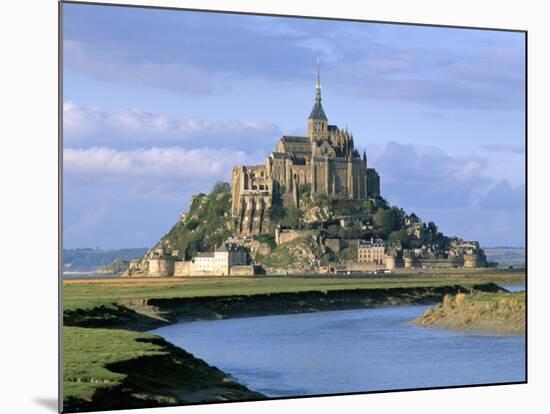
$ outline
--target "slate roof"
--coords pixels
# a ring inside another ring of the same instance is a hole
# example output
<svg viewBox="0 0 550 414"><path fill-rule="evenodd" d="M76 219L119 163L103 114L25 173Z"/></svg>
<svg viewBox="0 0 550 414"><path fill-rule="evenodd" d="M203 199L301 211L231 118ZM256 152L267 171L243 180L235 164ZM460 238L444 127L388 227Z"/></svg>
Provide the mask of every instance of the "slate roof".
<svg viewBox="0 0 550 414"><path fill-rule="evenodd" d="M321 104L320 99L319 99L315 101L313 108L310 114L309 119L318 119L327 120L327 118L323 108Z"/></svg>
<svg viewBox="0 0 550 414"><path fill-rule="evenodd" d="M222 244L222 245L216 248L215 251L216 252L228 252L227 246L224 244Z"/></svg>
<svg viewBox="0 0 550 414"><path fill-rule="evenodd" d="M214 253L212 252L198 252L196 255L196 257L214 257Z"/></svg>
<svg viewBox="0 0 550 414"><path fill-rule="evenodd" d="M294 143L302 143L306 144L309 143L309 139L308 137L300 136L286 136L286 135L281 138L281 139L283 142Z"/></svg>

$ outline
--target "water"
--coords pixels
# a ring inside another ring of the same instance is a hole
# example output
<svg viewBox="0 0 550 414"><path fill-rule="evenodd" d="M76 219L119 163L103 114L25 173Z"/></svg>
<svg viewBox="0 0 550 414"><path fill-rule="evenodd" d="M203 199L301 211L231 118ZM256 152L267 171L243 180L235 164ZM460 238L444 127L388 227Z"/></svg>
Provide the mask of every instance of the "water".
<svg viewBox="0 0 550 414"><path fill-rule="evenodd" d="M499 285L503 288L509 291L510 292L521 292L525 291L525 286L523 285Z"/></svg>
<svg viewBox="0 0 550 414"><path fill-rule="evenodd" d="M521 381L525 379L524 336L504 336L476 334L418 327L408 322L425 312L426 306L397 307L327 312L180 323L168 326L152 331L228 373L247 386L268 396L289 396L371 391Z"/></svg>

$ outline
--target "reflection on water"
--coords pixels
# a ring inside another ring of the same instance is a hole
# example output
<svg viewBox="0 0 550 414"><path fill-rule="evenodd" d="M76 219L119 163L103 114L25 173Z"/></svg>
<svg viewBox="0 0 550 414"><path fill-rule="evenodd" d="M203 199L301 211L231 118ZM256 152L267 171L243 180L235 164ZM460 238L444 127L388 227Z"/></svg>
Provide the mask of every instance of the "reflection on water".
<svg viewBox="0 0 550 414"><path fill-rule="evenodd" d="M519 381L525 380L524 337L486 335L416 327L408 322L425 312L426 306L407 306L386 308L353 310L208 321L175 324L152 331L230 374L246 385L269 396L284 396L352 392Z"/></svg>

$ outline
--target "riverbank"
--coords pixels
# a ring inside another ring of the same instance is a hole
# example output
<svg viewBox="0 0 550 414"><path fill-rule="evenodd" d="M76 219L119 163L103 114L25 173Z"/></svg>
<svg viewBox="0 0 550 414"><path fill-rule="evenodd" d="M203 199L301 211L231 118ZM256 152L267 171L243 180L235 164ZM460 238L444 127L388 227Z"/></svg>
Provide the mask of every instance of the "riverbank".
<svg viewBox="0 0 550 414"><path fill-rule="evenodd" d="M64 327L64 412L76 412L135 408L156 407L194 403L236 400L251 400L265 398L262 394L252 391L230 378L227 374L156 336L124 330Z"/></svg>
<svg viewBox="0 0 550 414"><path fill-rule="evenodd" d="M74 280L64 281L64 316L65 349L64 396L65 412L99 410L108 399L110 409L115 401L121 407L142 407L176 405L199 402L266 398L229 379L227 375L156 336L140 333L180 321L231 318L249 316L298 313L398 305L435 303L447 295L472 290L493 291L498 288L492 281L510 284L524 283L524 273L507 272L484 274L472 273L465 276L454 273L437 277L433 274L369 278L314 277L210 278L123 280L117 279ZM192 381L194 389L182 383L171 383L175 366L182 370L177 377L203 378L202 382ZM155 352L171 354L165 370L159 369L164 364ZM148 346L135 352L125 352L133 349L137 343ZM93 366L83 362L90 358L96 362ZM71 373L74 367L81 370L77 376ZM185 354L186 364L177 362ZM159 373L157 377L148 377L153 372ZM124 377L113 380L115 373ZM96 344L91 349L86 343Z"/></svg>
<svg viewBox="0 0 550 414"><path fill-rule="evenodd" d="M525 334L526 314L525 292L508 292L504 291L488 293L480 291L468 294L460 293L454 295L445 295L443 302L428 310L419 318L413 322L424 327L432 327L450 329L482 332L496 334L521 335Z"/></svg>

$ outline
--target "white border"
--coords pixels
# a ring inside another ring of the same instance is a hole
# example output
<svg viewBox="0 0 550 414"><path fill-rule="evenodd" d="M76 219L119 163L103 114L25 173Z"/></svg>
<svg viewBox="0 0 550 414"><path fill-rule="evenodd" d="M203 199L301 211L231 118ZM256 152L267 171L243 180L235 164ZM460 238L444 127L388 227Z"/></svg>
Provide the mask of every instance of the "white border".
<svg viewBox="0 0 550 414"><path fill-rule="evenodd" d="M2 94L2 145L0 165L2 169L2 300L3 330L2 343L3 412L55 412L57 391L57 76L57 0L15 1L2 4L0 31L2 42L1 90ZM547 165L549 132L547 99L550 68L548 54L550 34L542 2L471 1L394 0L390 2L340 0L336 2L276 0L237 0L221 2L213 0L175 1L146 0L125 3L269 13L335 17L404 22L525 29L529 31L529 373L529 384L525 385L320 398L269 402L229 404L128 411L124 413L172 412L201 413L264 413L295 412L380 412L435 413L496 412L500 413L543 412L548 405L548 362L549 338L546 320L550 276L545 271L544 261L548 239L548 201Z"/></svg>

